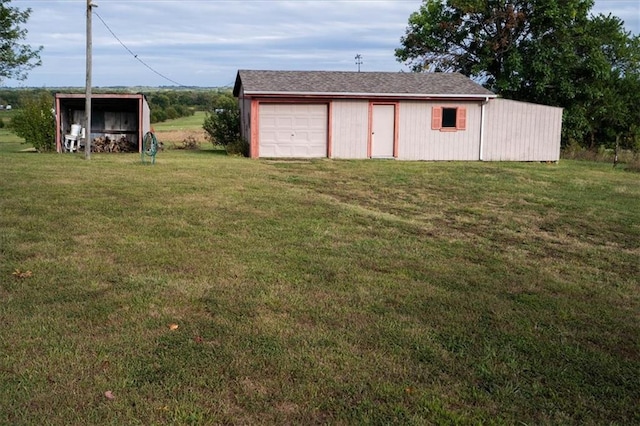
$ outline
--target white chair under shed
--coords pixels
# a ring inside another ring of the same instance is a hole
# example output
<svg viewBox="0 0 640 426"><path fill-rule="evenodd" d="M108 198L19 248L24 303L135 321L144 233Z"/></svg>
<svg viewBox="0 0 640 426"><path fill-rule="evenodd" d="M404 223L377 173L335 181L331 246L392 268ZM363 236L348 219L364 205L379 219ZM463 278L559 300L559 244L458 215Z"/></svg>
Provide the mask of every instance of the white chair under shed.
<svg viewBox="0 0 640 426"><path fill-rule="evenodd" d="M77 150L79 146L80 140L84 138L84 129L78 124L72 124L70 134L66 134L64 138L64 147L66 152L73 152Z"/></svg>

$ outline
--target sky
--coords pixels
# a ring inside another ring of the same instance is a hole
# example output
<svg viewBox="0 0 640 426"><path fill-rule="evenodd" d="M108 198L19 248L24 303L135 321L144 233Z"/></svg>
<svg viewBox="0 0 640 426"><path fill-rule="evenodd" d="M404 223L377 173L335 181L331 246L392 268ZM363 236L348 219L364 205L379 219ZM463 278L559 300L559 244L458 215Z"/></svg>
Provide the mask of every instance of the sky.
<svg viewBox="0 0 640 426"><path fill-rule="evenodd" d="M406 66L396 61L394 52L405 32L410 14L420 9L421 0L120 0L92 0L96 5L92 19L92 87L125 86L179 86L217 87L232 86L238 69L358 71L355 56L361 55L361 71L409 71ZM41 55L42 65L30 71L27 80L4 80L1 85L9 87L84 87L86 80L86 0L14 0L8 5L21 9L32 8L31 16L23 27L28 31L25 43L34 46L44 46ZM626 29L634 34L640 34L640 0L596 0L591 14L612 14L624 20Z"/></svg>

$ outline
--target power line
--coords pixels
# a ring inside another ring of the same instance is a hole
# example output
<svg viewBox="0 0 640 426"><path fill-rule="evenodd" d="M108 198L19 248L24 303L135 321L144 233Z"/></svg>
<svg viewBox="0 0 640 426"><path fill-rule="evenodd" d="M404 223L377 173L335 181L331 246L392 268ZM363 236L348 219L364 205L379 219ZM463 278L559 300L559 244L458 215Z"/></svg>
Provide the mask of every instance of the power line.
<svg viewBox="0 0 640 426"><path fill-rule="evenodd" d="M94 10L93 12L99 19L116 40L121 44L124 49L128 51L131 55L143 65L157 75L166 80L178 86L185 87L189 87L175 81L159 72L153 68L141 59L123 43L120 39L111 29L99 14Z"/></svg>

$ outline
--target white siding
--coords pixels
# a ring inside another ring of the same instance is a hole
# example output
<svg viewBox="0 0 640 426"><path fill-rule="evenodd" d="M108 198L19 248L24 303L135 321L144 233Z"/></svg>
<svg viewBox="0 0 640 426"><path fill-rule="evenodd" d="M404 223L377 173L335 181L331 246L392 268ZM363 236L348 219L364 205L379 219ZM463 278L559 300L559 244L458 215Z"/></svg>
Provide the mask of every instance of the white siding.
<svg viewBox="0 0 640 426"><path fill-rule="evenodd" d="M142 132L142 138L147 132L151 131L150 116L150 108L145 98L143 98L141 104L142 102L142 124L141 128Z"/></svg>
<svg viewBox="0 0 640 426"><path fill-rule="evenodd" d="M402 160L479 160L481 113L481 102L423 101L405 101L400 103L399 112L398 158ZM431 130L431 124L432 108L437 106L448 107L466 107L467 121L465 130L449 131Z"/></svg>
<svg viewBox="0 0 640 426"><path fill-rule="evenodd" d="M483 160L490 161L559 161L562 120L562 108L502 99L492 99L486 106L485 129L483 149Z"/></svg>
<svg viewBox="0 0 640 426"><path fill-rule="evenodd" d="M369 100L356 101L337 100L332 102L332 157L337 158L360 159L367 158L368 130L368 122Z"/></svg>

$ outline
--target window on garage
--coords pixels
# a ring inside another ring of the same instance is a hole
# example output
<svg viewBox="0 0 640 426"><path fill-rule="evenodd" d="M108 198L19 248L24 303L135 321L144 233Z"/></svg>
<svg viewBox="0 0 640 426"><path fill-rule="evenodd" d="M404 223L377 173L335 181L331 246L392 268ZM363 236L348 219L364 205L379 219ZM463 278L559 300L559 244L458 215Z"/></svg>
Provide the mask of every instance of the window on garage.
<svg viewBox="0 0 640 426"><path fill-rule="evenodd" d="M466 107L448 107L438 106L432 108L432 130L449 131L459 131L466 130Z"/></svg>

